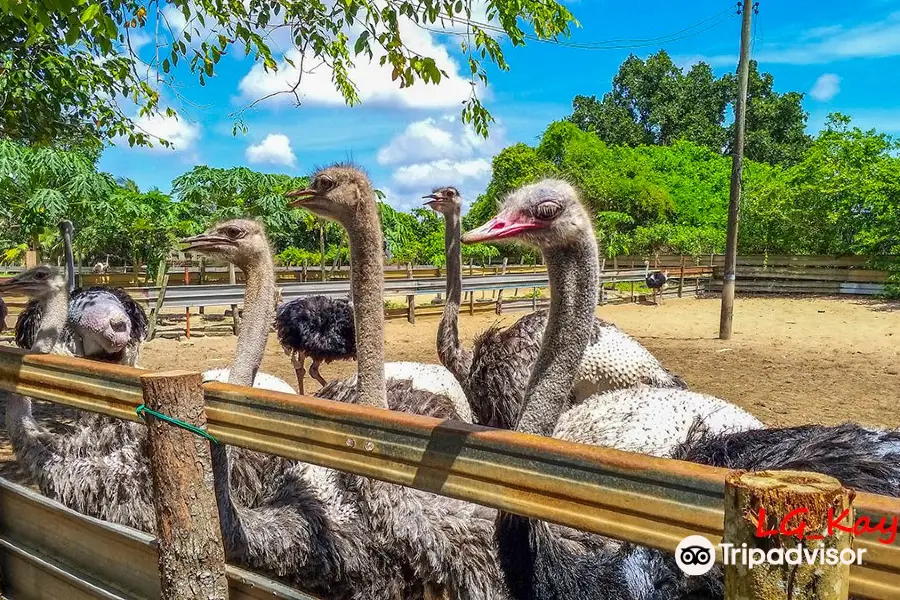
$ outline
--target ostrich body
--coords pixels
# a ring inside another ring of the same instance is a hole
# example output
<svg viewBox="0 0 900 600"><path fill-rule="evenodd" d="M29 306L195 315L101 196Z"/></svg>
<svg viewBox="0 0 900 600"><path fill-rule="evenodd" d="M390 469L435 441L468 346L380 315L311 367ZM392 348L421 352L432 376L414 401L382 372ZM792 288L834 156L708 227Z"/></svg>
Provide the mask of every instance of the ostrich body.
<svg viewBox="0 0 900 600"><path fill-rule="evenodd" d="M455 187L443 187L424 197L427 205L445 217L445 246L447 269L447 299L437 335L438 354L442 364L457 378L469 399L476 423L492 427L513 428L522 408L523 395L547 325L549 311L542 310L526 315L506 329L491 327L476 338L471 352L460 342L458 325L461 299L461 196ZM590 342L578 367L578 374L571 401L575 404L596 393L644 384L664 388L687 388L682 379L669 373L650 352L636 340L610 323L595 317L592 328Z"/></svg>
<svg viewBox="0 0 900 600"><path fill-rule="evenodd" d="M582 351L589 342L596 287L596 244L589 219L572 187L562 181L546 180L511 193L497 218L464 237L464 241L493 241L515 237L541 249L547 261L552 291L550 319L525 397L525 408L517 430L585 443L615 445L729 468L807 469L835 476L845 484L876 493L900 494L900 469L897 462L900 451L900 433L869 431L853 424L835 427L814 426L780 429L746 429L755 425L748 419L742 423L710 398L680 390L639 389L615 391L593 397L564 413ZM684 577L671 558L659 552L584 533L576 543L566 536L566 529L500 511L496 531L502 571L513 597L518 600L604 600L609 598L671 600L686 598L722 598L721 570L715 569L704 577ZM661 421L682 413L672 432L645 427L652 413ZM632 413L625 404L647 412L630 423L637 431L627 431ZM692 420L683 439L672 443ZM623 408L616 414L606 413L619 404ZM659 413L667 403L674 408Z"/></svg>
<svg viewBox="0 0 900 600"><path fill-rule="evenodd" d="M323 362L328 363L332 361L354 359L356 355L355 332L352 309L347 299L335 299L324 296L312 296L293 300L280 306L276 314L275 324L279 340L286 354L290 356L297 376L299 393L304 394L305 362L307 356L313 360L308 373L324 387L327 383L319 372L319 365Z"/></svg>
<svg viewBox="0 0 900 600"><path fill-rule="evenodd" d="M649 274L644 281L648 288L652 290L655 303L658 297L662 301L662 291L668 280L668 270L662 272L658 271Z"/></svg>
<svg viewBox="0 0 900 600"><path fill-rule="evenodd" d="M7 327L6 319L8 315L8 309L4 301L0 297L0 333L4 332Z"/></svg>
<svg viewBox="0 0 900 600"><path fill-rule="evenodd" d="M421 598L424 590L445 593L454 600L505 599L506 593L500 577L492 541L492 520L494 512L452 499L352 475L340 474L342 487L358 508L370 545L387 558L387 564L404 572L400 597ZM385 379L384 340L382 239L376 202L368 179L354 167L336 166L317 173L309 189L287 194L298 199L291 204L339 222L347 230L351 254L351 285L357 337L358 369L352 396L338 389L347 387L334 381L317 394L323 398L338 393L343 400L384 408L398 409L446 419L460 417L459 404L452 398L413 388L408 381ZM393 573L374 570L369 576L379 580L377 598L387 597Z"/></svg>

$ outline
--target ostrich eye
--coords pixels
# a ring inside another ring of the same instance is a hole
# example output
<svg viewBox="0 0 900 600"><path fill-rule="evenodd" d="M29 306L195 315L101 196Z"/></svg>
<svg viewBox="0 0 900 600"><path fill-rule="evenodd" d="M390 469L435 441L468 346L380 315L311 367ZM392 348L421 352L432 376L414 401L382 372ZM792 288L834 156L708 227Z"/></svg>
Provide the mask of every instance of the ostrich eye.
<svg viewBox="0 0 900 600"><path fill-rule="evenodd" d="M545 201L536 206L533 211L533 216L538 219L544 220L548 220L556 218L563 208L557 203L553 201Z"/></svg>
<svg viewBox="0 0 900 600"><path fill-rule="evenodd" d="M38 271L34 273L34 278L38 280L46 280L49 276L49 272L45 271Z"/></svg>
<svg viewBox="0 0 900 600"><path fill-rule="evenodd" d="M230 238L235 239L239 238L243 236L243 231L236 227L229 227L224 230L224 233Z"/></svg>
<svg viewBox="0 0 900 600"><path fill-rule="evenodd" d="M451 198L455 197L457 194L456 190L450 189L447 192L447 196Z"/></svg>
<svg viewBox="0 0 900 600"><path fill-rule="evenodd" d="M335 183L332 179L325 177L320 177L318 181L318 185L322 190L327 192L335 187Z"/></svg>

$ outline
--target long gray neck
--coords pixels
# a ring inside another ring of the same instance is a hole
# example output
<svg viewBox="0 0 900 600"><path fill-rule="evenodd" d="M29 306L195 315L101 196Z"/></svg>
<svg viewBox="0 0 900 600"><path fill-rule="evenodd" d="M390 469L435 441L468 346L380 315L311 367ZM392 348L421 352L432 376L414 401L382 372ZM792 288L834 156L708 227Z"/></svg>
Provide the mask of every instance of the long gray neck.
<svg viewBox="0 0 900 600"><path fill-rule="evenodd" d="M30 398L16 394L9 394L7 398L6 417L7 430L17 454L23 456L27 454L29 458L22 463L38 469L52 459L52 437L42 430L32 416L32 404ZM30 351L47 354L51 352L59 340L67 321L68 305L68 292L63 289L42 300L42 318Z"/></svg>
<svg viewBox="0 0 900 600"><path fill-rule="evenodd" d="M350 242L351 289L352 293L357 346L357 364L358 374L357 391L359 403L387 409L384 369L384 342L383 263L382 259L383 241L379 218L373 202L371 208L367 203L352 219L344 223Z"/></svg>
<svg viewBox="0 0 900 600"><path fill-rule="evenodd" d="M458 208L445 216L446 290L446 303L437 334L437 344L439 360L454 376L462 384L468 396L467 382L473 358L471 353L460 343L458 322L462 295L461 238L460 212Z"/></svg>
<svg viewBox="0 0 900 600"><path fill-rule="evenodd" d="M66 274L68 291L71 293L75 288L76 279L75 276L75 269L71 230L69 228L72 224L68 224L62 226L61 225L66 265Z"/></svg>
<svg viewBox="0 0 900 600"><path fill-rule="evenodd" d="M518 431L547 436L551 435L558 420L568 401L579 364L590 340L597 300L598 270L597 246L593 236L586 236L576 244L545 253L551 292L551 303L548 323L543 338L542 345L526 390L523 414L517 427Z"/></svg>
<svg viewBox="0 0 900 600"><path fill-rule="evenodd" d="M68 311L68 292L63 289L52 294L42 301L43 312L38 331L33 344L29 350L40 353L50 353L60 338L67 323Z"/></svg>
<svg viewBox="0 0 900 600"><path fill-rule="evenodd" d="M244 315L232 365L229 372L228 383L248 387L252 387L263 358L270 327L275 314L275 274L271 254L265 253L259 259L250 264L240 266L245 275ZM211 458L215 493L219 512L221 529L226 548L230 553L239 555L246 550L246 534L243 530L243 521L236 505L231 496L231 464L230 451L226 445L211 444Z"/></svg>
<svg viewBox="0 0 900 600"><path fill-rule="evenodd" d="M242 266L246 281L242 325L238 338L234 357L230 370L228 383L251 387L262 362L269 333L275 312L275 301L276 285L274 267L271 256L266 253L253 263Z"/></svg>

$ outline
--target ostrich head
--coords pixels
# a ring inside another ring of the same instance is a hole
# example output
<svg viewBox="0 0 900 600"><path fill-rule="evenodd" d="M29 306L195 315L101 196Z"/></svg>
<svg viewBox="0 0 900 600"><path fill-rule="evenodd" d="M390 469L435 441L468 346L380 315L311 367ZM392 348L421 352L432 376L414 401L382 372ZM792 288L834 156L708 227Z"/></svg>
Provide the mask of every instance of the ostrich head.
<svg viewBox="0 0 900 600"><path fill-rule="evenodd" d="M215 224L202 234L183 239L181 243L188 244L185 251L195 251L207 257L232 263L245 271L250 264L257 264L271 254L264 226L258 221L246 219L234 219Z"/></svg>
<svg viewBox="0 0 900 600"><path fill-rule="evenodd" d="M431 194L422 197L427 200L424 204L436 211L446 215L461 211L462 199L458 190L455 187L449 186L434 189Z"/></svg>
<svg viewBox="0 0 900 600"><path fill-rule="evenodd" d="M0 294L7 295L20 294L39 301L44 300L56 293L67 291L67 282L65 273L61 268L40 265L23 272L4 283L0 283Z"/></svg>
<svg viewBox="0 0 900 600"><path fill-rule="evenodd" d="M497 216L481 226L466 233L462 238L462 243L519 241L544 251L562 248L583 237L585 231L591 231L591 220L581 202L578 192L567 182L554 179L545 179L518 189L508 195L504 201Z"/></svg>
<svg viewBox="0 0 900 600"><path fill-rule="evenodd" d="M139 315L131 311L126 306L127 299L123 291L116 291L98 287L94 287L84 290L77 290L73 293L68 310L68 321L71 329L85 341L85 352L90 356L105 354L112 356L124 351L131 342L143 339L146 331L146 316L143 312Z"/></svg>
<svg viewBox="0 0 900 600"><path fill-rule="evenodd" d="M339 222L346 226L355 222L365 208L374 206L374 194L370 181L363 171L353 166L340 164L328 167L317 172L308 188L287 193L291 206L303 208L321 217Z"/></svg>

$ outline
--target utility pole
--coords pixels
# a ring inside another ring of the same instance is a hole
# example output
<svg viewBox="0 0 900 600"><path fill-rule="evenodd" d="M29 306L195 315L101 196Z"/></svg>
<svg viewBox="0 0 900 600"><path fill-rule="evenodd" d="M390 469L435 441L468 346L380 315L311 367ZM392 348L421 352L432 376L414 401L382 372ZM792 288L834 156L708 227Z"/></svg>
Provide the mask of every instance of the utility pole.
<svg viewBox="0 0 900 600"><path fill-rule="evenodd" d="M745 117L747 98L751 28L751 13L758 9L758 3L753 0L741 0L738 4L742 17L740 56L738 68L738 94L735 105L735 130L728 220L719 335L720 339L729 340L732 334L736 265L741 189L742 167L745 131Z"/></svg>

